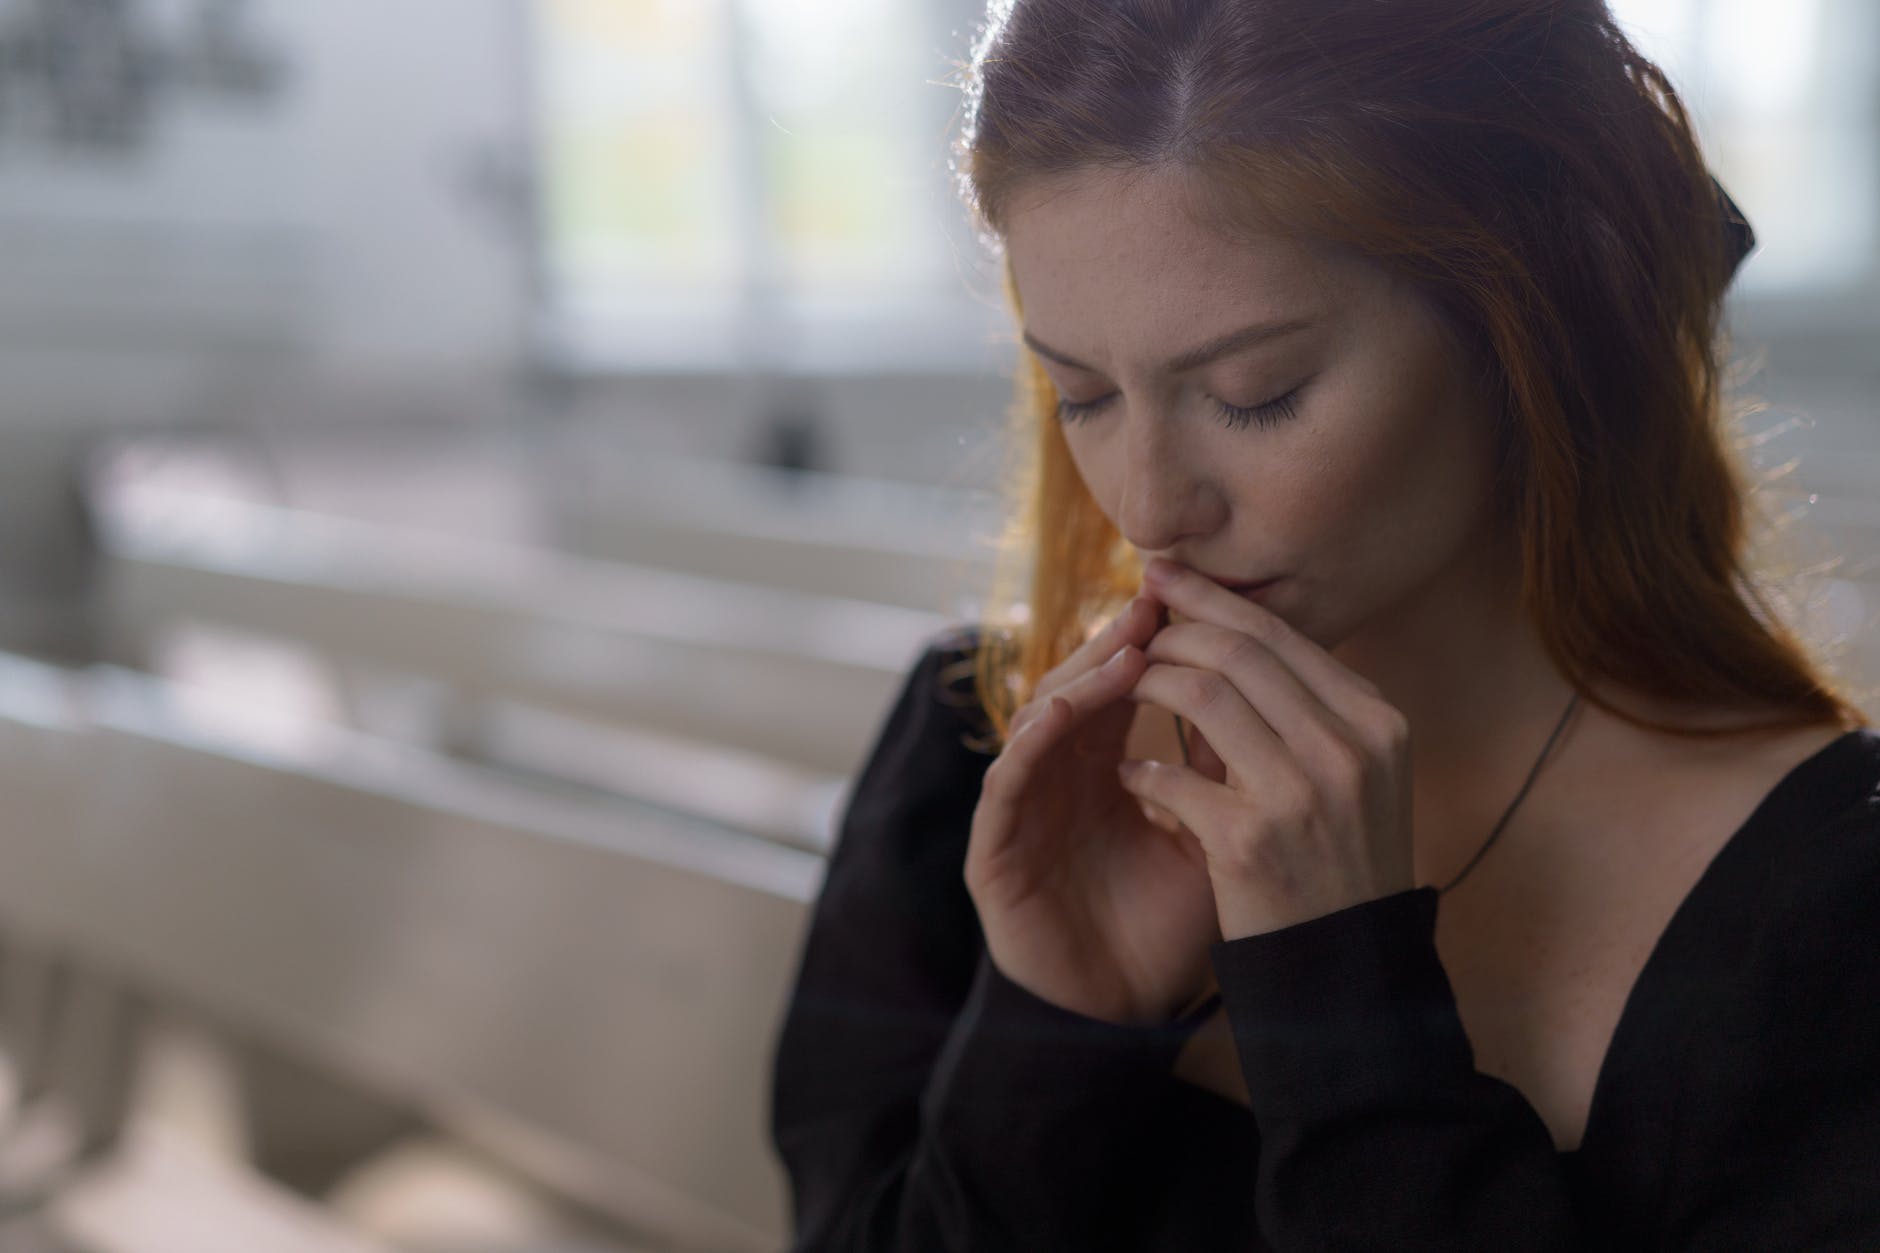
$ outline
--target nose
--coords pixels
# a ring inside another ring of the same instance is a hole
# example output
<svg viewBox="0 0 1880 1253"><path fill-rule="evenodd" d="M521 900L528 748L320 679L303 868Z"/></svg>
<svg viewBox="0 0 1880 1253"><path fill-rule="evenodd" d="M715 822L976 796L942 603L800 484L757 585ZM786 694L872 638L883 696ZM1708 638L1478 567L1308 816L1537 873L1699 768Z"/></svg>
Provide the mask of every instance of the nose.
<svg viewBox="0 0 1880 1253"><path fill-rule="evenodd" d="M1120 477L1121 489L1114 521L1123 538L1145 554L1163 552L1192 537L1208 534L1222 524L1223 500L1194 462L1198 451L1187 446L1171 413L1131 412L1124 418L1122 437L1123 466Z"/></svg>

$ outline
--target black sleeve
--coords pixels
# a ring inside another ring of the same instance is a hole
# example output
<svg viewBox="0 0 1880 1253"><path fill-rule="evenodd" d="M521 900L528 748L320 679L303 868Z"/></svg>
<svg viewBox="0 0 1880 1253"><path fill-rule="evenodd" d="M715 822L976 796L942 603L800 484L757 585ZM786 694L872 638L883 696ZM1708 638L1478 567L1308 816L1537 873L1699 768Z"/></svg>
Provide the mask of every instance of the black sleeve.
<svg viewBox="0 0 1880 1253"><path fill-rule="evenodd" d="M1270 932L1216 943L1211 954L1262 1138L1254 1205L1262 1232L1277 1252L1364 1253L1375 1250L1492 1249L1512 1253L1583 1249L1563 1169L1545 1124L1518 1088L1474 1069L1473 1052L1434 943L1437 890L1421 886Z"/></svg>
<svg viewBox="0 0 1880 1253"><path fill-rule="evenodd" d="M962 642L955 637L929 649L912 671L852 794L811 920L772 1067L771 1135L790 1178L798 1253L1111 1249L1131 1204L1126 1179L1147 1176L1129 1156L1146 1150L1128 1135L1164 1083L1191 1024L1138 1029L1097 1022L1043 1001L1004 977L990 961L962 873L971 818L988 757L965 745L976 725L943 690L943 676L964 657Z"/></svg>

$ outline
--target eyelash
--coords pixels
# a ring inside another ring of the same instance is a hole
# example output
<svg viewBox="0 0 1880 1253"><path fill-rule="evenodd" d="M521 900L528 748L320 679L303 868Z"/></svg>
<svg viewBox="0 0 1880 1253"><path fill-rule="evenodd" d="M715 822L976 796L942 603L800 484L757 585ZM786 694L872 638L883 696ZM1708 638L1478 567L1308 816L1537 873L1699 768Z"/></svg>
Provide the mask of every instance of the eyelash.
<svg viewBox="0 0 1880 1253"><path fill-rule="evenodd" d="M1249 407L1235 406L1217 399L1213 402L1221 412L1223 423L1232 429L1243 429L1251 425L1271 427L1297 415L1297 399L1302 388L1295 389L1271 401ZM1114 393L1094 401L1077 403L1059 399L1058 414L1061 420L1074 423L1086 421L1114 398Z"/></svg>

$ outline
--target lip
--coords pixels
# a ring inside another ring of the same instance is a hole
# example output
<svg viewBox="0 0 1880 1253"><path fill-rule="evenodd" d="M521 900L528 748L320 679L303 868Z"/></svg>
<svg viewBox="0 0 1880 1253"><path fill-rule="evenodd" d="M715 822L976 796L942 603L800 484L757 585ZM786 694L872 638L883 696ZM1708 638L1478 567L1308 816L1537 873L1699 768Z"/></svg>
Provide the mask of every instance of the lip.
<svg viewBox="0 0 1880 1253"><path fill-rule="evenodd" d="M1263 602L1267 594L1283 580L1282 576L1255 582L1238 584L1223 584L1222 586L1246 599L1257 602Z"/></svg>

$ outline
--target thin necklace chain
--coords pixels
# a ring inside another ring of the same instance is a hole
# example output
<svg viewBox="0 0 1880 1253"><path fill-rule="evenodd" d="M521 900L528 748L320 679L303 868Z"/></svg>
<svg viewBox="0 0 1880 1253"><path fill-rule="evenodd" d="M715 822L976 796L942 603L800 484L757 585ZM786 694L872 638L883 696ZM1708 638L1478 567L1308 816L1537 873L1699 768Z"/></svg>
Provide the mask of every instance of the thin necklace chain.
<svg viewBox="0 0 1880 1253"><path fill-rule="evenodd" d="M1462 881L1499 837L1513 814L1530 789L1579 702L1579 693L1576 689L1566 709L1534 763L1521 787L1494 827L1487 839L1461 871L1447 884L1437 889L1439 894L1449 891Z"/></svg>
<svg viewBox="0 0 1880 1253"><path fill-rule="evenodd" d="M1437 888L1439 894L1447 892L1455 887L1469 874L1500 836L1514 813L1531 788L1540 771L1578 705L1581 694L1576 690L1517 793L1499 819L1488 837L1461 871L1445 885ZM1186 723L1176 714L1176 727L1184 765L1192 765L1186 735Z"/></svg>

